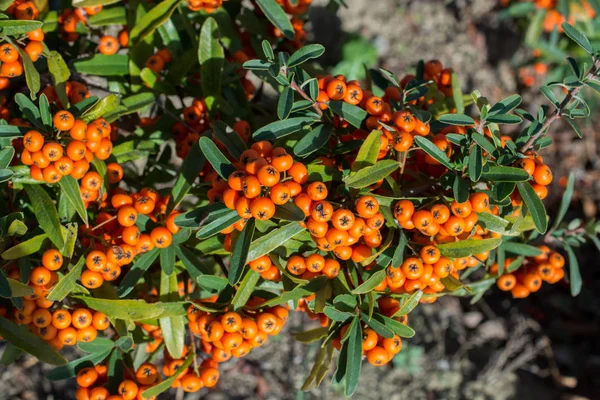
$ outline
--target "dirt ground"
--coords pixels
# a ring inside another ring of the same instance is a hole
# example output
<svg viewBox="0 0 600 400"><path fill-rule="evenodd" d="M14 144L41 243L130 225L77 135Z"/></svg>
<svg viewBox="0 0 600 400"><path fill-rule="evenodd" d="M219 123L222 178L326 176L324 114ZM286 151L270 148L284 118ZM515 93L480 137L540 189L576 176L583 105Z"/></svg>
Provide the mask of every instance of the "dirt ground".
<svg viewBox="0 0 600 400"><path fill-rule="evenodd" d="M571 298L566 283L547 287L524 301L511 301L507 295L494 290L475 305L470 305L468 299L442 298L435 304L418 307L410 316L410 324L418 334L412 339L404 341L404 348L392 365L377 369L364 364L356 399L416 400L449 399L571 399L600 399L600 311L598 259L595 248L584 248L579 254L584 286L579 298ZM326 2L314 0L315 5L311 10L312 38L318 38L327 46L326 63L334 66L340 59L342 45L352 33L361 35L374 43L378 51L380 65L400 75L421 59L437 58L458 72L465 94L476 87L493 102L518 90L514 61L524 51L520 46L520 31L513 23L499 20L495 0L345 0L349 7L333 14L320 5ZM210 400L233 399L342 399L344 394L326 378L320 388L304 393L299 390L316 354L316 347L295 342L288 333L310 329L315 323L296 314L281 335L241 360L232 360L223 366L218 387L212 391L186 395L162 395L160 399ZM572 132L560 127L553 131L556 143L543 154L557 178L573 171L577 179L577 193L568 218L596 216L600 190L596 126L592 124L584 128L586 139L576 141ZM50 382L39 377L46 369L25 356L18 365L8 368L0 366L0 400L71 399L74 382ZM542 101L534 88L524 92L525 106L534 110ZM559 193L546 201L551 212L556 209L561 192L556 185L552 191Z"/></svg>

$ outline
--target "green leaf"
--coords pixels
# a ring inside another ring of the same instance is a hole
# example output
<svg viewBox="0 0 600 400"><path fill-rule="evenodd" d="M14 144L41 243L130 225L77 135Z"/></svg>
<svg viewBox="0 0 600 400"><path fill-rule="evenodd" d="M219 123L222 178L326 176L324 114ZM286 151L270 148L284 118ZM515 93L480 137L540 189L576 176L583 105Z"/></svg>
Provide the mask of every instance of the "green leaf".
<svg viewBox="0 0 600 400"><path fill-rule="evenodd" d="M329 101L328 105L331 110L336 114L345 120L354 127L359 128L361 127L362 123L367 117L367 112L358 106L352 105L343 101Z"/></svg>
<svg viewBox="0 0 600 400"><path fill-rule="evenodd" d="M525 243L521 243L509 241L502 244L501 248L507 252L519 255L530 257L534 257L538 255L542 254L542 251L536 247Z"/></svg>
<svg viewBox="0 0 600 400"><path fill-rule="evenodd" d="M98 337L90 342L78 342L78 348L87 353L104 353L109 352L115 347L115 343L111 340L107 338L102 337Z"/></svg>
<svg viewBox="0 0 600 400"><path fill-rule="evenodd" d="M159 255L161 268L163 272L167 275L172 275L174 270L175 258L175 253L174 246L169 246L160 250Z"/></svg>
<svg viewBox="0 0 600 400"><path fill-rule="evenodd" d="M323 124L316 127L302 137L294 147L294 153L299 157L305 157L324 147L328 142L332 132L333 132L333 125Z"/></svg>
<svg viewBox="0 0 600 400"><path fill-rule="evenodd" d="M46 191L42 187L35 185L25 185L25 190L30 200L33 211L40 226L57 248L63 248L64 242L61 232L60 226L60 220L55 206L52 200Z"/></svg>
<svg viewBox="0 0 600 400"><path fill-rule="evenodd" d="M190 190L199 173L204 166L206 160L201 150L198 141L191 148L181 167L178 177L171 191L171 195L172 201L170 202L168 211L172 211L185 197Z"/></svg>
<svg viewBox="0 0 600 400"><path fill-rule="evenodd" d="M452 72L452 86L453 98L456 110L460 114L464 113L464 104L463 93L456 73Z"/></svg>
<svg viewBox="0 0 600 400"><path fill-rule="evenodd" d="M568 122L568 123L573 129L579 138L581 138L583 137L583 133L577 124L572 120L568 118L564 118L564 120ZM539 142L540 141L536 141L536 146Z"/></svg>
<svg viewBox="0 0 600 400"><path fill-rule="evenodd" d="M120 101L119 97L114 94L110 94L99 101L91 108L86 111L82 116L84 122L88 123L97 119L109 113L118 107Z"/></svg>
<svg viewBox="0 0 600 400"><path fill-rule="evenodd" d="M357 320L354 320L350 329L348 339L344 345L346 348L347 353L345 373L345 396L352 396L356 390L358 386L362 363L362 330Z"/></svg>
<svg viewBox="0 0 600 400"><path fill-rule="evenodd" d="M509 221L497 216L487 212L482 213L478 213L478 223L482 225L482 227L496 233L504 234L509 224Z"/></svg>
<svg viewBox="0 0 600 400"><path fill-rule="evenodd" d="M374 165L377 161L377 159L381 145L381 131L377 130L373 130L364 141L359 150L356 158L352 166L351 172L355 173L368 166Z"/></svg>
<svg viewBox="0 0 600 400"><path fill-rule="evenodd" d="M594 49L589 40L582 32L573 26L566 22L562 22L561 26L563 29L565 34L570 38L579 46L586 51L589 55L594 55Z"/></svg>
<svg viewBox="0 0 600 400"><path fill-rule="evenodd" d="M196 235L197 239L205 239L218 233L222 230L229 227L235 223L240 220L239 214L234 210L228 210L228 209L222 213L220 213L218 217L214 219L209 219L205 225L202 225Z"/></svg>
<svg viewBox="0 0 600 400"><path fill-rule="evenodd" d="M79 185L75 179L71 176L63 176L59 183L62 190L62 194L64 194L77 213L82 219L85 225L88 225L88 218L87 211L83 202Z"/></svg>
<svg viewBox="0 0 600 400"><path fill-rule="evenodd" d="M363 188L371 185L385 178L399 168L400 164L394 160L382 160L371 166L362 169L356 173L344 179L344 181L348 187L355 188Z"/></svg>
<svg viewBox="0 0 600 400"><path fill-rule="evenodd" d="M34 123L37 127L42 128L43 126L41 122L41 115L39 110L37 106L27 97L21 93L17 93L14 98L15 102L18 104L20 109L31 122Z"/></svg>
<svg viewBox="0 0 600 400"><path fill-rule="evenodd" d="M328 332L328 327L321 327L306 331L300 332L291 333L291 336L297 341L303 343L311 343L323 338L327 336Z"/></svg>
<svg viewBox="0 0 600 400"><path fill-rule="evenodd" d="M87 21L89 26L94 27L100 27L110 25L127 25L126 12L124 7L118 6L120 7L113 7L106 9L104 9L97 14L90 16Z"/></svg>
<svg viewBox="0 0 600 400"><path fill-rule="evenodd" d="M453 167L451 161L446 154L428 139L419 135L414 138L415 143L424 151L444 166L451 170Z"/></svg>
<svg viewBox="0 0 600 400"><path fill-rule="evenodd" d="M259 71L268 71L272 64L269 62L264 60L256 59L252 59L254 60L250 60L243 63L243 68L245 69Z"/></svg>
<svg viewBox="0 0 600 400"><path fill-rule="evenodd" d="M255 219L253 218L248 221L239 235L233 246L233 250L230 263L228 277L230 285L234 286L238 283L242 275L244 267L246 264L248 255L248 251L254 234L255 226Z"/></svg>
<svg viewBox="0 0 600 400"><path fill-rule="evenodd" d="M446 124L462 126L467 125L474 125L475 121L470 117L466 115L462 114L444 114L438 118L438 121Z"/></svg>
<svg viewBox="0 0 600 400"><path fill-rule="evenodd" d="M0 125L0 139L9 138L16 138L24 136L24 134L30 130L30 127L24 127L12 125ZM27 170L29 170L28 167Z"/></svg>
<svg viewBox="0 0 600 400"><path fill-rule="evenodd" d="M203 261L199 260L195 253L182 246L176 246L176 253L178 258L179 258L192 279L203 288L215 291L219 291L225 288L228 284L228 280L223 277L211 275L212 271L208 270L204 271ZM219 246L221 247L220 241Z"/></svg>
<svg viewBox="0 0 600 400"><path fill-rule="evenodd" d="M382 323L387 327L392 330L395 334L401 337L408 338L415 336L415 332L412 328L392 319L377 313L372 317Z"/></svg>
<svg viewBox="0 0 600 400"><path fill-rule="evenodd" d="M17 36L22 35L40 28L43 26L43 22L35 20L10 20L6 19L4 20L0 20L0 28L3 34L9 36Z"/></svg>
<svg viewBox="0 0 600 400"><path fill-rule="evenodd" d="M47 234L42 234L34 237L18 244L4 251L1 255L2 258L6 260L13 260L28 256L37 252L41 249L45 240L49 238Z"/></svg>
<svg viewBox="0 0 600 400"><path fill-rule="evenodd" d="M198 55L201 66L201 74L203 94L206 97L211 96L216 98L221 95L221 77L223 72L224 60L224 50L219 42L220 36L219 27L214 18L210 17L202 24L200 34Z"/></svg>
<svg viewBox="0 0 600 400"><path fill-rule="evenodd" d="M519 168L514 167L500 166L490 166L487 171L483 171L482 175L482 179L495 182L522 182L526 181L530 179L530 175L524 170Z"/></svg>
<svg viewBox="0 0 600 400"><path fill-rule="evenodd" d="M307 126L314 122L314 118L304 117L293 117L285 120L273 122L262 127L255 131L252 136L255 141L268 140L274 140L303 130Z"/></svg>
<svg viewBox="0 0 600 400"><path fill-rule="evenodd" d="M324 45L316 44L310 44L302 47L292 54L288 60L287 64L289 68L302 64L311 59L315 59L321 56L325 51Z"/></svg>
<svg viewBox="0 0 600 400"><path fill-rule="evenodd" d="M160 249L154 247L154 249L139 256L127 273L121 282L117 290L119 296L123 297L130 293L139 280L148 269L154 262L158 256Z"/></svg>
<svg viewBox="0 0 600 400"><path fill-rule="evenodd" d="M401 306L392 316L392 318L394 317L406 315L408 314L418 305L423 293L421 290L418 290L409 297L405 299Z"/></svg>
<svg viewBox="0 0 600 400"><path fill-rule="evenodd" d="M380 336L386 338L394 338L394 332L383 323L374 318L369 318L369 316L364 313L360 313L360 319L376 332Z"/></svg>
<svg viewBox="0 0 600 400"><path fill-rule="evenodd" d="M580 273L578 261L576 255L571 246L565 245L564 247L566 251L568 256L569 268L569 275L571 294L573 296L577 296L581 292L582 286L582 278Z"/></svg>
<svg viewBox="0 0 600 400"><path fill-rule="evenodd" d="M45 363L53 365L63 365L68 362L45 341L40 337L31 333L26 326L19 326L3 317L0 317L0 336L17 348L34 356L39 360Z"/></svg>
<svg viewBox="0 0 600 400"><path fill-rule="evenodd" d="M66 84L71 74L68 66L59 52L52 50L47 58L48 68L51 75L53 84L56 90L57 95L62 105L65 107L69 104L68 98L66 92Z"/></svg>
<svg viewBox="0 0 600 400"><path fill-rule="evenodd" d="M299 222L304 220L305 218L304 212L297 206L292 202L287 203L279 206L279 205L275 207L275 213L273 217L275 219L290 221L295 221Z"/></svg>
<svg viewBox="0 0 600 400"><path fill-rule="evenodd" d="M296 301L301 298L309 296L316 293L326 286L328 280L324 275L313 279L303 284L298 285L293 289L289 291L285 291L279 296L271 299L265 302L260 305L261 308L270 307L283 304L292 301Z"/></svg>
<svg viewBox="0 0 600 400"><path fill-rule="evenodd" d="M538 197L533 188L528 182L521 182L517 184L519 192L532 218L537 230L541 233L545 233L548 226L548 220L545 208L540 198Z"/></svg>
<svg viewBox="0 0 600 400"><path fill-rule="evenodd" d="M110 350L105 352L92 354L79 358L59 367L53 369L46 374L46 378L53 381L68 379L75 377L78 371L87 367L91 367L100 363L106 359L111 354L112 350Z"/></svg>
<svg viewBox="0 0 600 400"><path fill-rule="evenodd" d="M543 86L539 89L543 94L555 107L559 107L560 103L555 95L551 89L547 86Z"/></svg>
<svg viewBox="0 0 600 400"><path fill-rule="evenodd" d="M178 374L173 374L173 375L165 379L161 382L143 391L142 395L145 399L149 399L154 397L170 389L173 383L178 378ZM186 370L192 363L195 357L195 353L190 352L184 363L179 367L183 370Z"/></svg>
<svg viewBox="0 0 600 400"><path fill-rule="evenodd" d="M490 154L493 154L496 150L493 144L488 141L485 137L485 136L478 133L473 133L472 137L475 142L484 150Z"/></svg>
<svg viewBox="0 0 600 400"><path fill-rule="evenodd" d="M486 119L487 124L488 123L507 124L519 124L522 122L522 118L518 116L514 115L504 114L497 114L493 115L489 115Z"/></svg>
<svg viewBox="0 0 600 400"><path fill-rule="evenodd" d="M179 302L175 303L171 302L167 303L160 302L148 303L143 300L123 300L103 299L86 296L77 295L72 296L82 301L89 307L97 311L103 312L111 319L116 319L136 321L147 320L158 318L164 318L186 314L186 303Z"/></svg>
<svg viewBox="0 0 600 400"><path fill-rule="evenodd" d="M20 46L17 45L15 46L21 57L24 69L26 82L28 87L30 91L30 97L34 100L39 91L41 86L39 73L35 67L30 57Z"/></svg>
<svg viewBox="0 0 600 400"><path fill-rule="evenodd" d="M8 278L7 281L10 288L11 294L10 292L10 297L15 298L23 297L31 295L34 293L33 288L24 283L21 282L14 279Z"/></svg>
<svg viewBox="0 0 600 400"><path fill-rule="evenodd" d="M237 132L236 132L224 122L219 120L212 125L214 134L218 140L224 144L228 151L230 155L239 160L243 152L247 150L247 146Z"/></svg>
<svg viewBox="0 0 600 400"><path fill-rule="evenodd" d="M231 302L231 306L234 310L238 310L244 307L251 296L254 289L260 278L260 274L250 269L248 269L245 276L240 283L235 295Z"/></svg>
<svg viewBox="0 0 600 400"><path fill-rule="evenodd" d="M386 277L386 268L381 268L370 275L370 277L352 291L352 294L363 294L367 293L371 291L380 284Z"/></svg>
<svg viewBox="0 0 600 400"><path fill-rule="evenodd" d="M140 18L131 30L129 34L130 46L136 46L147 37L152 34L155 30L169 19L182 0L163 0Z"/></svg>
<svg viewBox="0 0 600 400"><path fill-rule="evenodd" d="M474 146L471 150L469 156L469 163L468 168L469 172L469 176L472 181L475 182L479 181L483 170L483 159L482 150L480 146Z"/></svg>
<svg viewBox="0 0 600 400"><path fill-rule="evenodd" d="M42 94L39 99L39 106L41 118L43 124L47 131L51 131L53 123L52 116L49 103L47 98L45 94Z"/></svg>
<svg viewBox="0 0 600 400"><path fill-rule="evenodd" d="M256 3L264 13L271 23L282 32L287 39L293 40L295 35L293 27L288 16L280 5L274 0L257 0Z"/></svg>
<svg viewBox="0 0 600 400"><path fill-rule="evenodd" d="M218 174L224 179L227 180L230 174L237 170L231 163L223 154L212 140L206 137L201 137L199 141L199 145L202 152L206 158L210 163Z"/></svg>
<svg viewBox="0 0 600 400"><path fill-rule="evenodd" d="M179 358L183 351L185 338L185 321L183 316L173 316L159 319L159 323L168 352L174 358ZM161 302L176 302L180 299L178 291L178 280L176 274L168 274L163 270L161 273L159 298Z"/></svg>
<svg viewBox="0 0 600 400"><path fill-rule="evenodd" d="M68 295L72 293L76 286L77 281L80 277L82 272L85 265L85 257L83 254L77 263L66 275L62 277L48 295L47 299L51 301L61 301L65 299Z"/></svg>
<svg viewBox="0 0 600 400"><path fill-rule="evenodd" d="M124 54L116 54L112 55L96 54L90 58L79 60L73 62L73 67L78 73L102 76L125 76L129 74L129 57Z"/></svg>
<svg viewBox="0 0 600 400"><path fill-rule="evenodd" d="M441 244L437 246L442 256L453 258L460 258L482 253L495 249L502 244L502 239L496 238L489 239L475 240L472 239L449 243Z"/></svg>
<svg viewBox="0 0 600 400"><path fill-rule="evenodd" d="M10 164L13 158L15 153L15 149L12 147L6 147L2 149L0 149L0 168L3 169L9 167Z"/></svg>
<svg viewBox="0 0 600 400"><path fill-rule="evenodd" d="M453 194L456 201L460 203L468 201L470 186L470 182L466 179L458 175L454 176L453 189Z"/></svg>
<svg viewBox="0 0 600 400"><path fill-rule="evenodd" d="M571 201L574 189L574 175L572 171L569 176L565 190L563 195L561 201L560 207L555 219L552 230L556 230L560 224L563 220L569 208Z"/></svg>
<svg viewBox="0 0 600 400"><path fill-rule="evenodd" d="M287 241L306 229L296 222L292 222L284 226L273 230L267 234L252 242L247 259L251 261L255 260L260 257L271 252L271 251L280 246L285 244Z"/></svg>
<svg viewBox="0 0 600 400"><path fill-rule="evenodd" d="M354 314L350 312L344 311L339 310L334 307L330 306L325 306L323 310L323 312L327 317L333 321L340 322L344 322L348 320L349 319L354 317Z"/></svg>
<svg viewBox="0 0 600 400"><path fill-rule="evenodd" d="M21 357L22 353L23 352L19 349L18 349L9 343L7 343L1 357L0 361L0 365L9 366L13 364L15 362Z"/></svg>
<svg viewBox="0 0 600 400"><path fill-rule="evenodd" d="M282 120L286 119L289 115L292 109L294 102L294 91L288 86L283 89L278 101L277 114L279 119Z"/></svg>

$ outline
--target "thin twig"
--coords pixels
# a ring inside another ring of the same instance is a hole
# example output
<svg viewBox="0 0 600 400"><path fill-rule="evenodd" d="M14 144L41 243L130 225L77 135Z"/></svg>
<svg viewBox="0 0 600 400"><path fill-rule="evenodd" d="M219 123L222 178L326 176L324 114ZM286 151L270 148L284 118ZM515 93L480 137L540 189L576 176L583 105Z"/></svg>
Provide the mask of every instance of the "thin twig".
<svg viewBox="0 0 600 400"><path fill-rule="evenodd" d="M520 150L523 153L530 149L537 140L540 137L547 131L552 123L558 119L560 119L572 100L579 92L583 86L583 85L570 89L569 91L563 100L559 105L546 119L540 130L525 143ZM585 76L584 80L589 80L595 77L600 70L600 57L594 60L593 65Z"/></svg>

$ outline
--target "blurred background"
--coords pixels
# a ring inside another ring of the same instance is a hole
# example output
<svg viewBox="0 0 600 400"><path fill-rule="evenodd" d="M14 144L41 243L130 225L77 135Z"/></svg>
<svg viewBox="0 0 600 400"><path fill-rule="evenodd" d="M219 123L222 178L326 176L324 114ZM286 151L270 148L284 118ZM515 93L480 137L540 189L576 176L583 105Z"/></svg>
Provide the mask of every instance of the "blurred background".
<svg viewBox="0 0 600 400"><path fill-rule="evenodd" d="M468 298L442 297L434 304L420 306L411 313L409 323L417 333L415 337L404 341L402 352L383 369L364 365L355 399L581 399L600 399L600 264L598 250L592 245L579 249L578 256L584 283L582 293L576 299L570 296L568 284L544 285L540 291L523 300L512 300L509 294L493 289L473 305ZM555 28L566 12L568 20L582 23L596 48L600 48L600 21L587 1L577 0L504 1L498 0L342 0L347 6L336 11L327 0L313 0L308 28L309 41L324 44L327 50L321 61L326 68L354 79L365 78L365 67L384 67L399 76L413 72L418 60L438 59L457 73L464 93L477 89L493 103L512 93L522 94L524 101L521 107L533 112L547 102L538 89L541 85L564 77L567 72L566 53L581 56ZM305 345L294 341L290 334L317 327L318 323L297 312L283 333L245 358L224 363L218 387L211 392L185 395L165 394L159 398L196 399L342 399L344 394L326 378L320 388L305 393L299 390L312 365L319 344ZM587 221L596 217L600 198L600 174L597 139L599 93L584 92L591 109L591 117L579 125L585 136L580 140L568 125L554 125L551 132L555 143L542 153L555 178L546 202L550 215L555 214L562 192L559 179L573 172L576 179L576 192L566 220ZM75 381L52 382L39 378L47 370L30 357L22 357L18 364L8 368L0 366L0 399L73 399Z"/></svg>

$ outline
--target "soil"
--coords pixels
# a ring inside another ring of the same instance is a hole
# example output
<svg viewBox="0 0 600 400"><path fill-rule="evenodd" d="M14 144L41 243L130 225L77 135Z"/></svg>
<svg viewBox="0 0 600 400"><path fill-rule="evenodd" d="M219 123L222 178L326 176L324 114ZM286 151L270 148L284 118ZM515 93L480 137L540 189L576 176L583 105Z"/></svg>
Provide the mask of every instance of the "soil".
<svg viewBox="0 0 600 400"><path fill-rule="evenodd" d="M355 399L474 399L600 399L600 300L596 294L600 288L596 248L586 247L577 252L585 285L579 297L571 299L567 283L546 287L526 300L516 301L495 290L472 306L468 299L442 298L432 305L419 306L410 316L410 324L417 333L415 337L404 341L403 350L391 365L380 368L364 365ZM413 67L418 60L436 58L459 72L464 93L477 88L493 102L524 88L519 87L514 60L522 56L521 32L514 23L499 20L496 0L344 0L349 5L335 14L324 7L326 0L313 0L311 11L311 38L318 38L326 45L325 64L336 65L341 55L341 46L350 34L359 34L376 44L382 66L400 75ZM325 378L320 388L304 393L299 390L317 352L317 345L303 345L293 340L289 334L319 326L304 316L294 315L283 333L245 358L228 362L222 366L220 383L213 391L186 395L182 393L162 395L160 399L210 400L233 399L343 399L342 391ZM577 179L575 199L567 217L596 218L600 190L598 160L594 123L584 127L585 140L575 140L573 132L564 127L553 128L555 143L544 154L556 177L552 192L557 192L547 202L551 213L556 210L560 195L559 178L573 171ZM26 356L9 368L0 366L0 399L12 400L73 399L74 381L51 382L41 377L49 368ZM543 100L535 87L524 91L524 106L534 111Z"/></svg>

